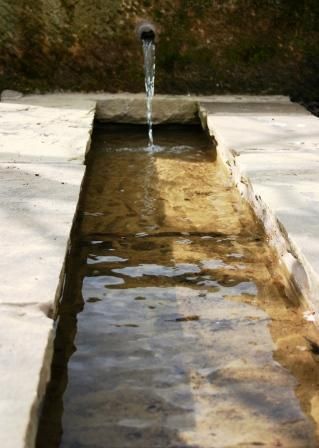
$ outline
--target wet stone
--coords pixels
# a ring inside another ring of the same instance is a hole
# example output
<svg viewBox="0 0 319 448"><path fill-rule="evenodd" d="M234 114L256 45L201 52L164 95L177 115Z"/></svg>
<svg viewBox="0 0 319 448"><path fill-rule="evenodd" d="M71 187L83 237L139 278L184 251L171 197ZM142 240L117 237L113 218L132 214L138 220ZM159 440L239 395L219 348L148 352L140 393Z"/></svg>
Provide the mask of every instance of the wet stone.
<svg viewBox="0 0 319 448"><path fill-rule="evenodd" d="M295 448L318 447L317 426L319 419L319 365L315 359L318 339L315 328L304 320L298 298L289 295L288 283L266 243L262 229L233 186L206 140L197 129L174 130L176 143L172 143L172 131L155 131L156 153L148 152L145 135L136 131L123 139L123 131L114 132L110 129L95 131L93 154L88 169L84 194L81 202L77 236L73 248L70 272L61 306L52 378L44 407L37 448L78 447L111 448L220 448L257 446Z"/></svg>

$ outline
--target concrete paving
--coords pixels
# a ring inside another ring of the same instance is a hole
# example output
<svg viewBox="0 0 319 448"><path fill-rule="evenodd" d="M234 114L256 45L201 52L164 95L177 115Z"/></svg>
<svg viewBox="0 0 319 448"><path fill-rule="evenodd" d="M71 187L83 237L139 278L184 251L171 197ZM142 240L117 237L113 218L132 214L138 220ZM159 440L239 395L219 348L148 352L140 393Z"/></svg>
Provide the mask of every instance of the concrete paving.
<svg viewBox="0 0 319 448"><path fill-rule="evenodd" d="M2 245L4 255L0 261L0 270L7 273L2 280L0 304L40 304L47 313L52 306L64 260L68 237L75 212L81 184L85 169L84 165L60 164L46 164L24 163L14 164L0 163L0 221L2 230L5 235Z"/></svg>
<svg viewBox="0 0 319 448"><path fill-rule="evenodd" d="M85 170L83 163L89 144L96 103L91 101L75 103L72 108L62 103L54 107L46 107L45 100L41 106L34 105L0 103L0 119L1 123L0 140L0 229L2 236L0 270L2 274L0 302L0 391L0 446L4 448L33 447L35 440L39 411L49 376L52 356L53 324L52 316L63 284L63 265Z"/></svg>
<svg viewBox="0 0 319 448"><path fill-rule="evenodd" d="M4 91L1 96L1 100L10 103L14 103L34 106L59 108L68 109L85 109L91 106L92 104L96 104L96 118L103 122L131 123L138 124L146 123L146 102L144 93L121 93L117 94L103 93L55 93L43 95L30 95L22 96L18 92ZM218 95L206 96L180 95L166 95L156 94L153 100L153 113L152 118L154 124L165 123L198 123L198 103L204 102L206 103L219 104L223 109L226 107L231 108L233 103L240 104L243 108L247 102L256 104L257 109L261 105L271 111L274 108L280 108L282 104L288 104L289 98L282 96L250 96L232 95L222 96Z"/></svg>
<svg viewBox="0 0 319 448"><path fill-rule="evenodd" d="M83 162L90 142L91 129L97 101L97 117L108 122L115 116L121 121L143 122L144 101L142 95L119 95L121 106L116 115L117 96L106 94L69 94L35 95L24 97L7 93L1 96L0 111L0 167L1 171L0 192L0 221L3 251L0 267L2 274L2 293L0 297L0 358L2 367L0 377L0 447L5 448L33 447L39 409L48 378L52 349L53 321L47 316L52 314L63 281L63 263L84 172ZM319 191L319 120L285 97L236 96L174 97L174 101L166 97L160 97L162 111L175 104L173 112L162 117L159 111L155 121L172 122L176 121L193 122L199 102L202 122L217 142L220 155L228 167L241 194L249 200L258 216L263 220L272 245L276 248L283 263L312 307L309 317L314 320L319 311L318 285L319 259L319 237L317 232ZM139 100L139 107L135 107L134 98Z"/></svg>
<svg viewBox="0 0 319 448"><path fill-rule="evenodd" d="M7 306L1 305L0 326L0 363L1 367L0 384L1 395L0 400L0 445L5 448L30 447L34 446L40 405L45 392L46 384L50 374L50 361L52 357L53 326L51 320L35 306Z"/></svg>
<svg viewBox="0 0 319 448"><path fill-rule="evenodd" d="M268 234L270 243L275 247L283 263L311 307L309 318L318 320L319 304L318 290L319 280L319 236L318 232L319 210L319 120L300 106L283 99L279 102L269 101L255 102L247 98L245 103L234 102L231 104L219 101L214 103L207 101L201 102L200 111L202 120L217 143L219 153L228 167L242 195L248 199L257 214L263 221Z"/></svg>
<svg viewBox="0 0 319 448"><path fill-rule="evenodd" d="M1 136L0 147L0 162L19 162L26 163L30 162L57 163L70 161L79 163L83 162L89 140L92 119L96 105L92 101L87 103L87 110L81 110L59 107L47 107L0 103Z"/></svg>
<svg viewBox="0 0 319 448"><path fill-rule="evenodd" d="M96 118L101 121L106 122L129 123L139 124L146 123L146 102L144 93L133 94L129 93L112 94L106 93L78 93L62 94L56 93L44 95L29 95L22 97L18 95L14 95L8 91L2 94L2 99L9 102L49 107L61 107L70 109L88 107L91 103L96 104ZM153 101L153 123L195 123L198 119L197 115L198 109L196 100L192 96L156 95Z"/></svg>

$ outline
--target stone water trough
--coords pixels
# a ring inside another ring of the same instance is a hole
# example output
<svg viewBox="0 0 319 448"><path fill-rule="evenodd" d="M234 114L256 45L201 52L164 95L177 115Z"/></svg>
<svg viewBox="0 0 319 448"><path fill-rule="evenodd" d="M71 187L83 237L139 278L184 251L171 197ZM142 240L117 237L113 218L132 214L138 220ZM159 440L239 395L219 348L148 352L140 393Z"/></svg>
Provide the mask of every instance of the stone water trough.
<svg viewBox="0 0 319 448"><path fill-rule="evenodd" d="M90 141L94 118L104 122L145 123L145 95L117 94L59 94L22 96L14 92L2 92L0 106L0 167L2 174L0 178L0 220L2 239L2 255L0 263L2 282L0 325L0 447L5 448L34 447L39 413L50 373L55 325L53 319L64 282L64 262L69 249L69 239L84 176L86 155L90 148ZM319 120L304 109L283 96L220 96L204 97L182 96L157 96L154 103L154 123L195 123L200 120L203 127L211 136L217 147L218 156L223 160L241 194L252 206L256 214L264 224L270 245L276 249L278 256L292 283L301 293L306 305L305 319L318 322L319 304L318 290L319 258Z"/></svg>

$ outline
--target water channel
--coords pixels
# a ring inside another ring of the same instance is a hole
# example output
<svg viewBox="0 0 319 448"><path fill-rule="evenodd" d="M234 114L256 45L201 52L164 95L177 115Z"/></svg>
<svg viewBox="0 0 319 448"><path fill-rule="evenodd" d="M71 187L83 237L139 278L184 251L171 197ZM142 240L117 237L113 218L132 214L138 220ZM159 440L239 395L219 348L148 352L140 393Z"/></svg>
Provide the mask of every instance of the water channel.
<svg viewBox="0 0 319 448"><path fill-rule="evenodd" d="M156 151L149 151L143 127L108 126L95 128L84 189L73 234L66 283L59 311L52 376L43 409L37 443L37 448L187 448L266 447L309 448L318 446L316 423L319 409L319 368L314 347L309 342L317 338L316 330L304 320L297 296L287 295L285 277L268 245L262 228L233 185L210 143L199 127L159 127L155 129Z"/></svg>

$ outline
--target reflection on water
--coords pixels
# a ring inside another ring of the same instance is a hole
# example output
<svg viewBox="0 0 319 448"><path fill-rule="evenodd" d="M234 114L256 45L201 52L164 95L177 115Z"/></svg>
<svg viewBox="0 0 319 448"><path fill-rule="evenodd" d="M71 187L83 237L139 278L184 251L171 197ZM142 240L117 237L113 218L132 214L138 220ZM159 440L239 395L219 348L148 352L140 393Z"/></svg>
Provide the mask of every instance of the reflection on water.
<svg viewBox="0 0 319 448"><path fill-rule="evenodd" d="M60 312L52 379L44 406L37 447L148 448L290 447L317 447L316 424L319 408L318 379L319 368L307 339L316 341L315 329L303 321L297 300L288 299L285 291L287 284L264 240L264 234L245 203L241 201L204 137L195 129L157 131L156 141L162 150L152 154L144 150L144 130L127 133L110 128L95 132L93 152L80 209L76 236L73 240L73 256Z"/></svg>

